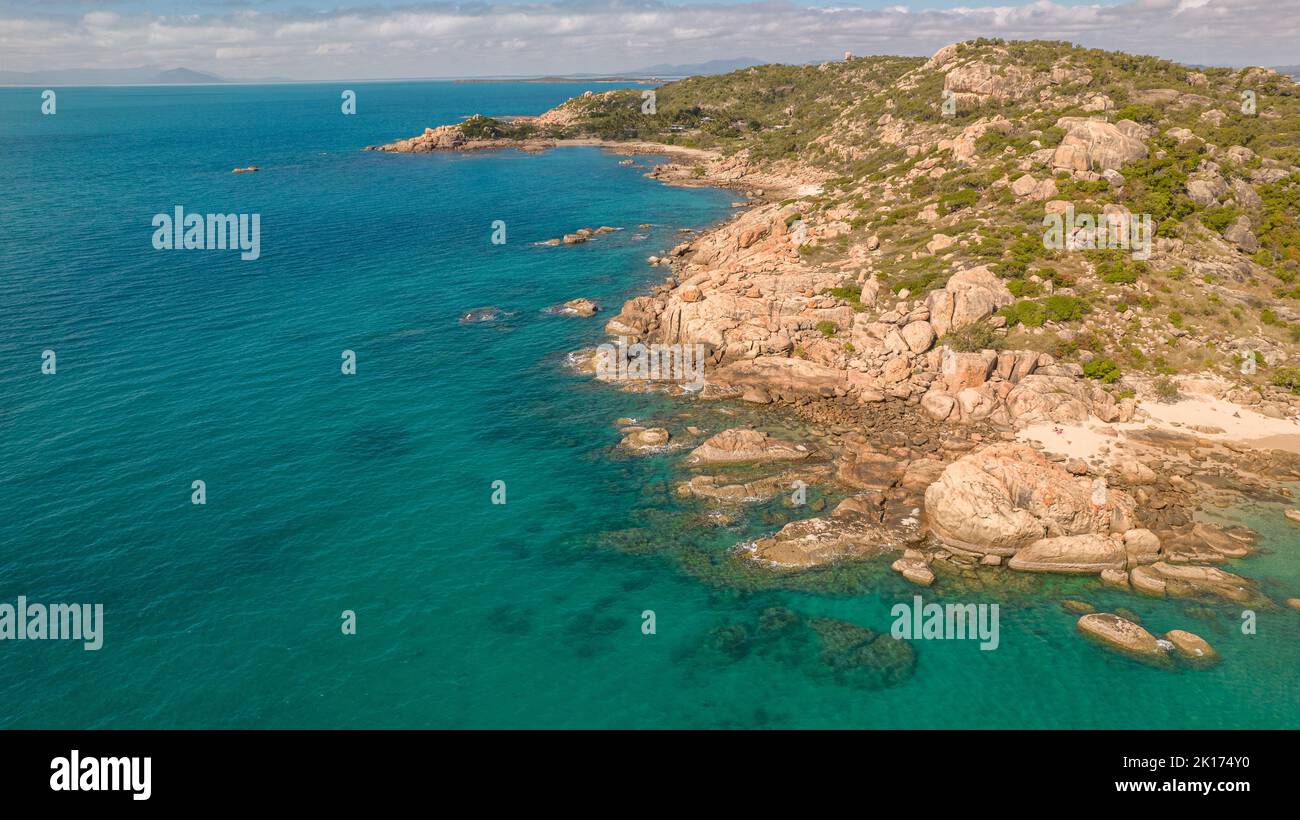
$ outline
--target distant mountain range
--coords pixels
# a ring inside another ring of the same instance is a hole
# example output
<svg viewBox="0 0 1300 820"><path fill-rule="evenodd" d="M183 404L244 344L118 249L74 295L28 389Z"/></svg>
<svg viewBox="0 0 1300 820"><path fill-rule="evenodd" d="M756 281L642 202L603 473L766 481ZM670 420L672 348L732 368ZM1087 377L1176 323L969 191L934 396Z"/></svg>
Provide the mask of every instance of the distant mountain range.
<svg viewBox="0 0 1300 820"><path fill-rule="evenodd" d="M0 85L39 86L193 84L291 82L297 81L281 78L267 78L234 80L217 75L181 67L166 69L156 66L143 66L138 68L118 69L101 69L79 68L30 72L0 71ZM671 78L710 74L720 74L768 62L751 58L737 58L690 64L662 64L611 74L570 74L563 77L537 77L483 78L488 79L527 79L535 81L557 81L563 79L604 79L625 81L642 78Z"/></svg>
<svg viewBox="0 0 1300 820"><path fill-rule="evenodd" d="M184 67L167 69L156 66L143 66L138 68L118 69L101 69L79 68L30 72L0 71L0 85L45 86L185 84L206 84L236 82L281 82L285 80L272 78L253 80L232 80L208 73L196 71Z"/></svg>

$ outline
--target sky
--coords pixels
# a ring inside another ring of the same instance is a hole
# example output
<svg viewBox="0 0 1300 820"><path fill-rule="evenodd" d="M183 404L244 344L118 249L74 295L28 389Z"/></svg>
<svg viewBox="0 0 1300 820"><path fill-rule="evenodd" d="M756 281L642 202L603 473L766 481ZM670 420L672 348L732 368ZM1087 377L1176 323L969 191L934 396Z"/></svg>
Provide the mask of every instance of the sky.
<svg viewBox="0 0 1300 820"><path fill-rule="evenodd" d="M947 43L978 37L1067 40L1081 45L1156 55L1187 63L1236 66L1300 64L1300 0L1005 0L999 3L937 1L888 3L881 0L570 0L559 2L380 3L363 0L105 0L0 0L0 70L25 71L77 68L183 67L235 79L274 77L308 80L597 73L615 73L658 64L679 64L745 57L772 62L807 62L841 58L845 50L860 54L928 55Z"/></svg>

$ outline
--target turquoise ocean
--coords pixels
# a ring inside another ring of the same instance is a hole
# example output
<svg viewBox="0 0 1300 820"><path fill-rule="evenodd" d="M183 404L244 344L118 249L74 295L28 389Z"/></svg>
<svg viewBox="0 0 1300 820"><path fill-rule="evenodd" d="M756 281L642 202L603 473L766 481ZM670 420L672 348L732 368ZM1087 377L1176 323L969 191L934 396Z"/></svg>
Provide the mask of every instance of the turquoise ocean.
<svg viewBox="0 0 1300 820"><path fill-rule="evenodd" d="M205 727L766 727L1009 728L1300 727L1300 612L1260 609L1255 635L1241 634L1239 608L1117 595L1086 579L1051 578L925 591L926 601L1000 604L1000 647L982 652L975 641L918 641L909 674L879 686L837 672L814 639L772 637L763 626L785 611L889 632L891 607L917 591L877 562L784 576L737 559L733 545L778 527L791 513L775 501L723 519L672 495L682 451L632 458L616 452L620 416L722 429L721 409L595 385L565 367L565 353L601 342L603 320L548 315L547 306L586 295L610 312L663 277L644 259L727 217L735 192L666 187L598 148L403 157L360 150L472 114L535 114L598 84L426 83L57 89L57 114L42 116L40 89L0 89L0 599L104 604L103 649L68 641L0 641L0 727L136 728ZM1103 651L1079 637L1062 598L1133 610L1151 630L1188 629L1204 636L1224 658L1212 669L1152 669ZM196 212L261 214L261 259L243 262L235 251L154 250L152 218L179 205ZM1233 565L1277 599L1300 594L1300 548L1276 506L1224 511L1224 519L1261 529L1263 553ZM582 246L554 248L533 243L598 224L624 228ZM462 324L464 313L490 306L496 321ZM339 112L343 87L357 91L357 114ZM357 375L340 373L341 351L356 351ZM192 481L206 482L207 504L191 504ZM490 243L494 219L507 224L506 244ZM57 373L41 374L44 350L56 351ZM507 504L491 504L493 481L505 481ZM356 612L356 635L342 634L342 611ZM642 634L644 611L655 612L655 634Z"/></svg>

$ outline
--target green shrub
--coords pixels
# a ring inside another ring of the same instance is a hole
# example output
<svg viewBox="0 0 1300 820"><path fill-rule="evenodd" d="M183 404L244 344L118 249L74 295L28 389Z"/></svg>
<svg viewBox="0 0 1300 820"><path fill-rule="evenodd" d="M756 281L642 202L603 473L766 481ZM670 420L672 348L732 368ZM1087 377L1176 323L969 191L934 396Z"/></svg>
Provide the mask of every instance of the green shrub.
<svg viewBox="0 0 1300 820"><path fill-rule="evenodd" d="M1079 298L1063 294L1053 294L1042 301L1048 315L1053 321L1073 321L1081 319L1088 310L1087 304Z"/></svg>
<svg viewBox="0 0 1300 820"><path fill-rule="evenodd" d="M1240 215L1236 207L1225 206L1223 207L1210 207L1200 214L1200 221L1208 228L1216 233L1222 234Z"/></svg>
<svg viewBox="0 0 1300 820"><path fill-rule="evenodd" d="M492 139L500 137L507 133L507 126L500 121L481 115L475 115L461 123L460 130L465 136L471 139Z"/></svg>
<svg viewBox="0 0 1300 820"><path fill-rule="evenodd" d="M1042 288L1039 283L1024 279L1016 278L1007 280L1005 284L1012 295L1018 298L1035 296L1041 293Z"/></svg>
<svg viewBox="0 0 1300 820"><path fill-rule="evenodd" d="M1008 327L1013 327L1017 325L1024 325L1028 327L1040 327L1047 318L1047 312L1043 305L1036 301L1019 301L999 309L998 314L1006 318Z"/></svg>
<svg viewBox="0 0 1300 820"><path fill-rule="evenodd" d="M959 329L953 330L943 336L940 343L957 352L976 352L987 349L1001 349L1002 341L987 322L978 322Z"/></svg>
<svg viewBox="0 0 1300 820"><path fill-rule="evenodd" d="M1157 123L1160 119L1160 111L1151 105L1133 103L1118 109L1115 113L1115 121L1127 119L1146 124Z"/></svg>
<svg viewBox="0 0 1300 820"><path fill-rule="evenodd" d="M1121 377L1122 373L1116 362L1108 357L1097 357L1086 363L1083 368L1084 375L1089 378L1099 380L1107 384L1113 383Z"/></svg>
<svg viewBox="0 0 1300 820"><path fill-rule="evenodd" d="M1061 142L1066 134L1066 131L1062 128L1052 126L1042 130L1042 135L1039 139L1044 148L1054 148Z"/></svg>
<svg viewBox="0 0 1300 820"><path fill-rule="evenodd" d="M1029 327L1040 327L1047 321L1074 321L1082 318L1088 309L1087 304L1079 298L1063 294L1054 294L1041 300L1023 300L1004 307L998 311L998 315L1005 317L1010 328L1020 324Z"/></svg>
<svg viewBox="0 0 1300 820"><path fill-rule="evenodd" d="M1300 394L1300 368L1285 366L1274 368L1270 378L1270 383L1275 386L1283 388L1294 394Z"/></svg>
<svg viewBox="0 0 1300 820"><path fill-rule="evenodd" d="M1137 282L1139 275L1147 272L1147 267L1145 262L1131 260L1126 258L1109 258L1098 262L1096 266L1098 275L1108 284L1133 284Z"/></svg>
<svg viewBox="0 0 1300 820"><path fill-rule="evenodd" d="M855 312L862 312L868 308L861 301L861 286L855 283L850 283L838 287L825 289L823 293L849 302Z"/></svg>
<svg viewBox="0 0 1300 820"><path fill-rule="evenodd" d="M941 196L938 203L938 210L943 215L947 215L959 210L972 207L978 203L979 195L977 191L968 188L964 188Z"/></svg>
<svg viewBox="0 0 1300 820"><path fill-rule="evenodd" d="M817 321L816 329L825 337L828 338L834 337L838 331L838 327L835 322L828 320Z"/></svg>
<svg viewBox="0 0 1300 820"><path fill-rule="evenodd" d="M1157 397L1160 401L1167 402L1172 402L1177 400L1180 396L1176 382L1167 376L1161 376L1154 380L1153 386Z"/></svg>

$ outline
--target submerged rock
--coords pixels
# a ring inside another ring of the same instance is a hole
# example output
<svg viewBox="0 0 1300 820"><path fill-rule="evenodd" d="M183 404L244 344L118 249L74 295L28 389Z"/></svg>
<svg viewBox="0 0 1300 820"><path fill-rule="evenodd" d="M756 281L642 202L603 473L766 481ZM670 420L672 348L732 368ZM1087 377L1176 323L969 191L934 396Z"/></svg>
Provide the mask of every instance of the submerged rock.
<svg viewBox="0 0 1300 820"><path fill-rule="evenodd" d="M476 324L493 322L498 321L504 317L504 313L500 308L488 306L471 310L461 316L460 320L460 324Z"/></svg>
<svg viewBox="0 0 1300 820"><path fill-rule="evenodd" d="M777 607L766 608L760 615L758 625L759 631L765 633L780 632L799 624L801 619L798 613L785 607Z"/></svg>
<svg viewBox="0 0 1300 820"><path fill-rule="evenodd" d="M822 662L839 682L871 689L885 688L899 684L911 677L915 670L916 658L915 651L909 642L895 639L889 634L876 633L872 630L839 620L820 618L809 622L820 641Z"/></svg>
<svg viewBox="0 0 1300 820"><path fill-rule="evenodd" d="M708 639L708 647L712 650L720 653L734 660L739 660L748 654L750 650L748 629L742 624L726 624L714 628L710 631Z"/></svg>

